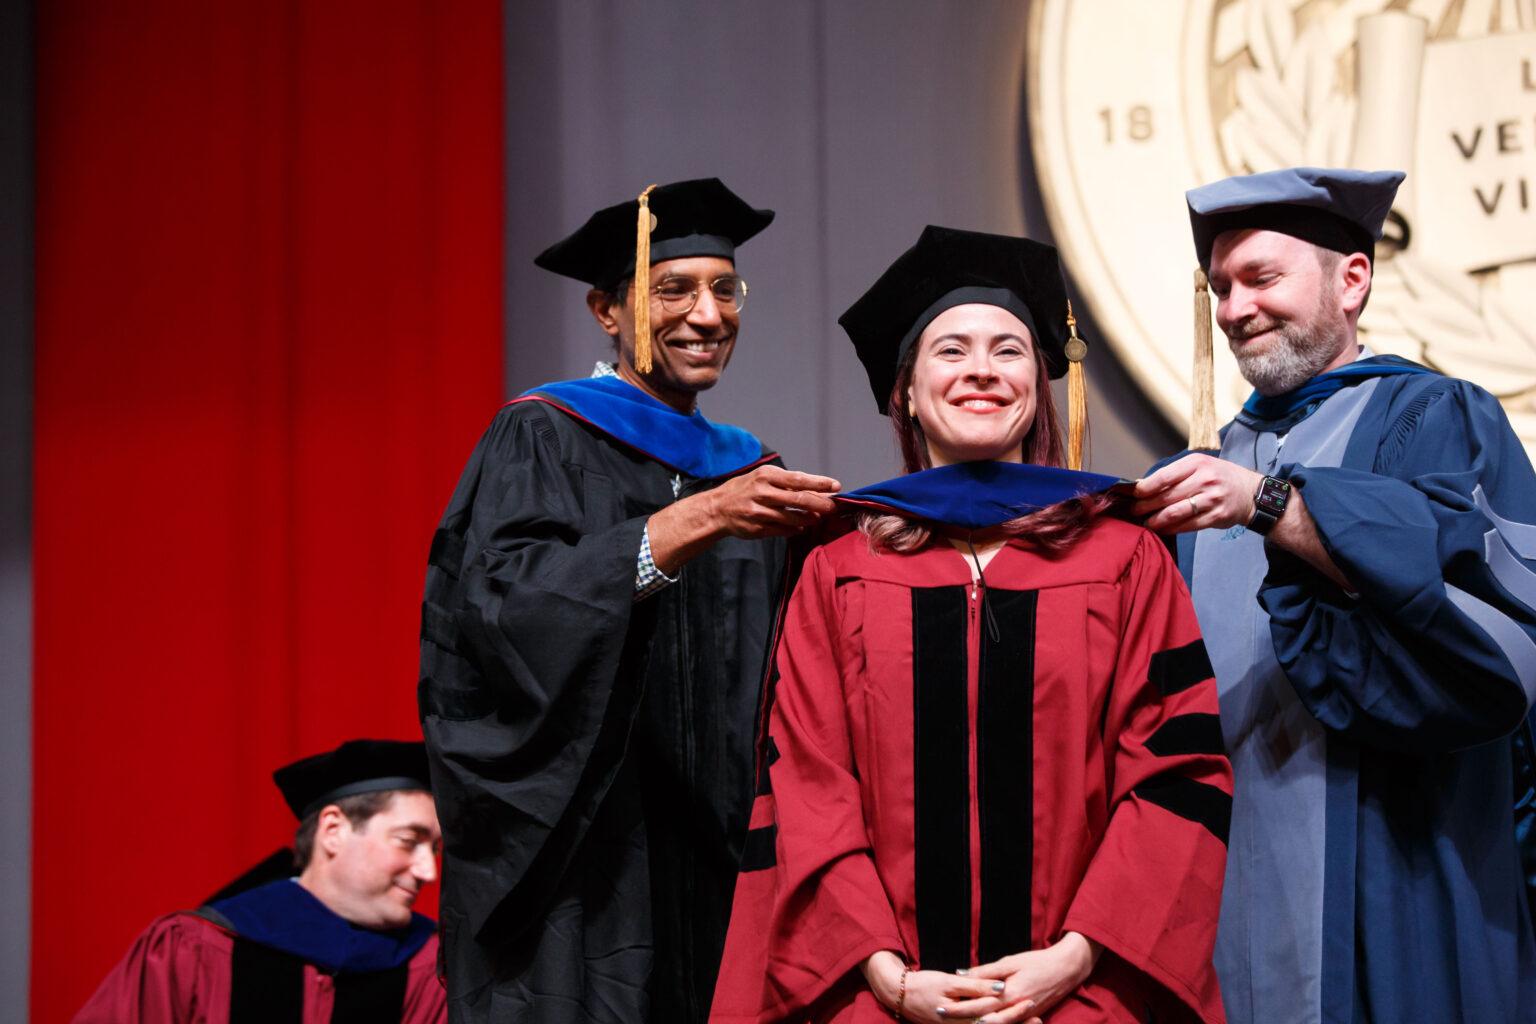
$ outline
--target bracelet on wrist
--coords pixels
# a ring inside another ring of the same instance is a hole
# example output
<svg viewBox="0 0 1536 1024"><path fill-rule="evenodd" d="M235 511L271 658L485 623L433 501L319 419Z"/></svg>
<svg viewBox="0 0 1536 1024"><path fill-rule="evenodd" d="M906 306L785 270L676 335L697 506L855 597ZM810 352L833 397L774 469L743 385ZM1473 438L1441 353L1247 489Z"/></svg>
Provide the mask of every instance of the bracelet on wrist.
<svg viewBox="0 0 1536 1024"><path fill-rule="evenodd" d="M894 1019L901 1021L905 1019L903 1015L907 984L907 979L911 968L903 964L899 982L898 998L892 1011Z"/></svg>

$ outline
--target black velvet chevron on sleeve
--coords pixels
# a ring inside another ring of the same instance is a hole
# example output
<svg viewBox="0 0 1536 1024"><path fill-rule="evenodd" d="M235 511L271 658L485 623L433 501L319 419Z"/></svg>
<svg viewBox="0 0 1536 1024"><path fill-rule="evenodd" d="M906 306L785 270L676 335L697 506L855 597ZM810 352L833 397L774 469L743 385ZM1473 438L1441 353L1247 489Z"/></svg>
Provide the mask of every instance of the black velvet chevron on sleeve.
<svg viewBox="0 0 1536 1024"><path fill-rule="evenodd" d="M1132 792L1140 798L1163 808L1178 816L1203 826L1225 845L1228 841L1231 813L1232 797L1217 787L1182 777L1157 777L1135 788Z"/></svg>
<svg viewBox="0 0 1536 1024"><path fill-rule="evenodd" d="M1171 696L1212 677L1214 673L1203 640L1198 638L1180 647L1158 652L1152 655L1149 666L1149 678L1163 696Z"/></svg>
<svg viewBox="0 0 1536 1024"><path fill-rule="evenodd" d="M1172 717L1163 723L1146 742L1146 749L1159 756L1207 754L1218 755L1226 753L1218 714L1191 713Z"/></svg>

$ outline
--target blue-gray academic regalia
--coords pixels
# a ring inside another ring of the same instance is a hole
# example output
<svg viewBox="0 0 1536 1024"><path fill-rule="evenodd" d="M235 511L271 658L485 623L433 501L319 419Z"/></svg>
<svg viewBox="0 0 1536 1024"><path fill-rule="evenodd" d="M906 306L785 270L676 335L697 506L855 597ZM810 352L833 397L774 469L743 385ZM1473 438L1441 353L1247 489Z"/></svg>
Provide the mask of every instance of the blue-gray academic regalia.
<svg viewBox="0 0 1536 1024"><path fill-rule="evenodd" d="M1536 1021L1536 951L1516 837L1516 803L1529 812L1530 709L1536 688L1536 474L1495 399L1475 386L1387 357L1358 360L1336 387L1291 410L1245 411L1223 431L1222 458L1292 481L1300 489L1330 556L1359 592L1347 595L1302 561L1240 527L1179 537L1179 553L1216 672L1236 791L1216 962L1232 1024L1437 1020Z"/></svg>

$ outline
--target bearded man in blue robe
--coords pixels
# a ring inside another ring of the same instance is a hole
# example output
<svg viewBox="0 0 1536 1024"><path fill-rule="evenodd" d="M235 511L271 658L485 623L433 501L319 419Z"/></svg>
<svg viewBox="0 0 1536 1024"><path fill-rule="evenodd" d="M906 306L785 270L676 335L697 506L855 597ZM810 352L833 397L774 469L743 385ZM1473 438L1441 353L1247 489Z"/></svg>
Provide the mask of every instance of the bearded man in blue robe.
<svg viewBox="0 0 1536 1024"><path fill-rule="evenodd" d="M1375 252L1402 173L1295 168L1222 180L1187 193L1198 258L1217 298L1216 320L1254 393L1223 434L1219 453L1183 453L1139 482L1137 511L1176 543L1218 680L1221 722L1236 781L1223 907L1215 956L1228 1016L1235 1024L1495 1020L1536 1021L1536 950L1516 834L1529 799L1530 714L1536 677L1536 474L1496 399L1475 385L1361 346L1356 325L1370 293Z"/></svg>

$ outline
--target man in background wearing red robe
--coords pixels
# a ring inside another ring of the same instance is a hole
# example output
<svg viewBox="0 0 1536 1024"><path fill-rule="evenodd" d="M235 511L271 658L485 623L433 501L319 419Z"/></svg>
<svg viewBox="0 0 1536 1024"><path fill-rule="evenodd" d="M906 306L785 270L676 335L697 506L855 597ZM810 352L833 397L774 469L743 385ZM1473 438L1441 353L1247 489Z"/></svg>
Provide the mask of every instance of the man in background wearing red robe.
<svg viewBox="0 0 1536 1024"><path fill-rule="evenodd" d="M422 743L357 740L279 769L273 777L300 822L293 853L298 874L216 899L194 911L172 913L153 921L76 1017L77 1024L290 1024L399 1021L408 1024L445 1021L445 992L435 973L437 944L435 922L411 909L423 886L436 880L440 836Z"/></svg>

